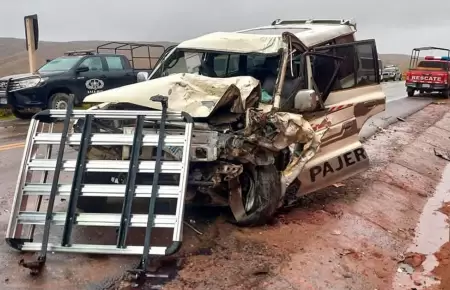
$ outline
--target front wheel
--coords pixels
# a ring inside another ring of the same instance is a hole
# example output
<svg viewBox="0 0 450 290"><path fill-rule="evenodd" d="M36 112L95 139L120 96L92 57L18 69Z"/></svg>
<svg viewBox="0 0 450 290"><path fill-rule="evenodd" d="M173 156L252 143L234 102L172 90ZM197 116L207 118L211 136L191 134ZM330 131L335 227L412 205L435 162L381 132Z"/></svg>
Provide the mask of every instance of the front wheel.
<svg viewBox="0 0 450 290"><path fill-rule="evenodd" d="M34 112L30 112L18 110L14 108L12 109L12 113L16 118L24 120L28 120L32 118L35 114Z"/></svg>
<svg viewBox="0 0 450 290"><path fill-rule="evenodd" d="M408 97L410 97L414 96L414 90L410 89L408 89L407 92Z"/></svg>
<svg viewBox="0 0 450 290"><path fill-rule="evenodd" d="M70 97L68 94L64 93L55 93L50 97L48 107L50 109L54 109L63 110L67 109L70 101Z"/></svg>
<svg viewBox="0 0 450 290"><path fill-rule="evenodd" d="M280 174L275 165L268 165L266 166L258 166L246 168L242 174L237 179L233 180L240 185L240 190L242 194L242 200L230 200L230 205L235 216L235 223L240 226L256 226L263 225L271 220L278 207L281 197L281 183ZM241 202L238 207L238 211L233 204L236 202ZM234 194L233 190L231 190L230 195Z"/></svg>

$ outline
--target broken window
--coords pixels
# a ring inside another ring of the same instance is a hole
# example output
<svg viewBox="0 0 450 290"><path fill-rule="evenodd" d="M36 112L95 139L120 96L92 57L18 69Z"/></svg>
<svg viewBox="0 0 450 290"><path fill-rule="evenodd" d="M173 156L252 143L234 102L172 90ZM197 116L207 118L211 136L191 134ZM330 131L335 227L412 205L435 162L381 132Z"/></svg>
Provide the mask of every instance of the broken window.
<svg viewBox="0 0 450 290"><path fill-rule="evenodd" d="M332 86L332 91L337 91L351 88L379 83L378 58L375 48L374 41L361 41L352 43L340 45L321 47L316 49L316 51L325 54L336 56L342 58L342 60L338 71L336 80ZM338 61L331 58L320 56L312 56L312 67L314 80L320 92L323 92L331 79L337 65Z"/></svg>
<svg viewBox="0 0 450 290"><path fill-rule="evenodd" d="M376 55L373 50L373 46L369 43L362 43L364 44L359 44L355 46L356 50L357 69L357 85L360 86L365 85L369 85L377 83L379 76L379 70L377 67L378 63L378 59ZM373 58L375 54L376 58Z"/></svg>

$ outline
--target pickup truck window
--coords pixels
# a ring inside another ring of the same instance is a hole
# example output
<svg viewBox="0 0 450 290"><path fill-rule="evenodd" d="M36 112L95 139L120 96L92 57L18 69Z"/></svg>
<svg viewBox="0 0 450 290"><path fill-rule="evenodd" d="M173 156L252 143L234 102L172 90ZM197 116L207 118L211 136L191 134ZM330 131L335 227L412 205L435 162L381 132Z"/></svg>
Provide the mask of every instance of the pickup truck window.
<svg viewBox="0 0 450 290"><path fill-rule="evenodd" d="M119 56L106 56L105 58L108 65L109 70L123 70L125 69L122 62L122 58Z"/></svg>
<svg viewBox="0 0 450 290"><path fill-rule="evenodd" d="M41 67L38 71L40 72L61 71L67 71L69 70L76 65L76 63L80 60L82 56L71 56L69 57L60 57L52 60Z"/></svg>
<svg viewBox="0 0 450 290"><path fill-rule="evenodd" d="M89 57L84 60L80 65L80 66L84 66L88 67L90 71L104 71L102 62L101 57L97 56L93 56L95 57Z"/></svg>
<svg viewBox="0 0 450 290"><path fill-rule="evenodd" d="M448 62L440 61L420 61L417 67L428 68L430 68L440 70L447 70L448 68Z"/></svg>

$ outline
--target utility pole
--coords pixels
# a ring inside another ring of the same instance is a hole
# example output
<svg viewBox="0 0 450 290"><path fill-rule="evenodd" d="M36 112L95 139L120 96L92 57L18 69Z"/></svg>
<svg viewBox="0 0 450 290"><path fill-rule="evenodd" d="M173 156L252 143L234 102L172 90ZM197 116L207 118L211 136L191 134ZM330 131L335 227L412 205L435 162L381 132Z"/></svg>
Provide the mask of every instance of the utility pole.
<svg viewBox="0 0 450 290"><path fill-rule="evenodd" d="M29 67L30 73L36 72L36 51L38 48L39 38L39 34L38 19L36 14L32 15L24 16L25 28L26 44L26 48L28 52L29 63Z"/></svg>

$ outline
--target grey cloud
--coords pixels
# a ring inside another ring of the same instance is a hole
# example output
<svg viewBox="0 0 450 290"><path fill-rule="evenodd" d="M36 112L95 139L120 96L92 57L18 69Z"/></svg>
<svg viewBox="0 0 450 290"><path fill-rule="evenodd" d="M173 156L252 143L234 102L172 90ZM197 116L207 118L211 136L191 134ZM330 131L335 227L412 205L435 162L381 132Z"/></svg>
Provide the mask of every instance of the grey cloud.
<svg viewBox="0 0 450 290"><path fill-rule="evenodd" d="M41 32L41 39L58 41L79 40L158 40L179 41L213 31L229 31L268 24L276 18L292 19L299 18L355 18L358 24L358 39L375 38L381 53L409 53L413 47L427 45L450 47L450 40L447 40L445 31L450 30L450 22L447 15L450 8L450 0L430 0L421 6L410 1L396 1L380 0L376 1L336 0L309 1L287 0L261 0L257 1L245 0L212 1L202 0L175 1L171 0L130 0L126 1L110 0L79 0L75 1L59 0L2 0L2 11L9 11L0 17L0 36L9 37L23 37L23 15L37 13L39 17Z"/></svg>

